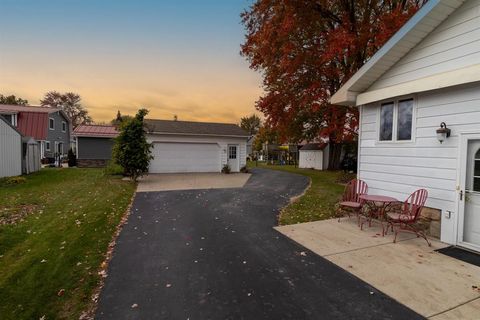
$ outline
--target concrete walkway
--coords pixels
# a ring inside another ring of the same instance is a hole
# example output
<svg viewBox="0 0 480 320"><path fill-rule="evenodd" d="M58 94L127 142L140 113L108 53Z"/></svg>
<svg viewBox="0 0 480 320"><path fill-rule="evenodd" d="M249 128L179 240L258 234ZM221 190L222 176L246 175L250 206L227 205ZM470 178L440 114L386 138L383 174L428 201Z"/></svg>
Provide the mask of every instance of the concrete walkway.
<svg viewBox="0 0 480 320"><path fill-rule="evenodd" d="M479 319L480 299L480 267L475 266L433 251L447 245L432 239L432 247L428 247L425 240L409 234L401 234L400 240L394 243L392 234L382 237L380 226L373 226L362 231L358 227L354 219L346 219L339 222L335 219L275 228L280 232L363 280L394 299L422 315L435 320L458 319Z"/></svg>
<svg viewBox="0 0 480 320"><path fill-rule="evenodd" d="M238 173L231 174L213 173L172 173L170 174L150 174L141 178L138 185L137 192L156 192L161 191L184 190L216 189L231 188L239 188L243 187L250 177L250 174Z"/></svg>

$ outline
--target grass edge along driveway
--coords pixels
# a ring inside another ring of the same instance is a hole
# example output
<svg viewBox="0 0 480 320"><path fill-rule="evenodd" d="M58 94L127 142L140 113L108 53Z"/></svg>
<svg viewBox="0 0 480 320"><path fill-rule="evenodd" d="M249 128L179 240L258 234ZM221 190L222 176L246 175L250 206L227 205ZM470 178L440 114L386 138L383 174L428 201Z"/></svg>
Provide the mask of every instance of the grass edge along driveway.
<svg viewBox="0 0 480 320"><path fill-rule="evenodd" d="M43 169L39 172L26 176L26 182L13 186L0 183L0 213L5 216L27 208L30 212L23 220L13 224L0 226L0 313L2 319L77 319L80 315L91 303L91 294L100 282L99 269L113 235L130 202L135 190L135 184L122 180L118 177L105 175L103 169L72 169Z"/></svg>
<svg viewBox="0 0 480 320"><path fill-rule="evenodd" d="M335 211L335 205L340 199L345 187L336 181L342 173L338 171L324 171L309 169L304 169L296 168L292 165L267 165L264 163L259 163L257 167L266 169L284 171L309 177L311 181L311 185L307 189L303 195L293 201L281 211L278 221L279 225L286 225L328 219L334 217ZM256 163L252 162L249 167L254 168Z"/></svg>

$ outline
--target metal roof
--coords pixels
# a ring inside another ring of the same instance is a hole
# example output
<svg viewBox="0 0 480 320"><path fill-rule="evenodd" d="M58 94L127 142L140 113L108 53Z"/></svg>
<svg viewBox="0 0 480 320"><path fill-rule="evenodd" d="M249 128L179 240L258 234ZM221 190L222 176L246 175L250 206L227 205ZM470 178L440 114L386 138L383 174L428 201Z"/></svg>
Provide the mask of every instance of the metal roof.
<svg viewBox="0 0 480 320"><path fill-rule="evenodd" d="M331 98L331 103L341 105L355 105L357 95L365 91L388 70L438 26L454 11L463 4L464 0L429 0L405 25L386 42L384 46L377 51L375 55L370 58L359 71L354 74Z"/></svg>
<svg viewBox="0 0 480 320"><path fill-rule="evenodd" d="M150 133L169 134L194 135L224 136L239 137L243 137L248 138L250 135L236 124L201 122L183 121L167 120L145 119L144 121L147 129Z"/></svg>
<svg viewBox="0 0 480 320"><path fill-rule="evenodd" d="M78 125L73 132L73 135L79 137L100 137L113 138L117 136L118 136L118 132L114 126L108 125L89 125L81 124L83 125Z"/></svg>

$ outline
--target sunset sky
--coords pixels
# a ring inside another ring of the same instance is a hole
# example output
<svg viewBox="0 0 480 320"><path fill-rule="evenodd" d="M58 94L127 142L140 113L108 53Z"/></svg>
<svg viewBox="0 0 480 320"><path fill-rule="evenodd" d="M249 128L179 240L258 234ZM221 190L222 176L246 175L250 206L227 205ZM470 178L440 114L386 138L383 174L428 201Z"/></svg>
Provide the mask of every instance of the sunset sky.
<svg viewBox="0 0 480 320"><path fill-rule="evenodd" d="M249 69L248 64L238 53L244 37L244 30L238 15L253 2L248 0L178 0L174 1L148 0L0 0L0 93L6 95L14 94L28 100L30 104L38 104L44 93L50 90L75 92L81 95L83 103L97 122L108 121L114 118L118 109L124 114L132 114L143 105L150 110L150 118L172 119L175 114L182 120L239 122L239 117L254 113L254 102L261 93L261 79L259 74Z"/></svg>

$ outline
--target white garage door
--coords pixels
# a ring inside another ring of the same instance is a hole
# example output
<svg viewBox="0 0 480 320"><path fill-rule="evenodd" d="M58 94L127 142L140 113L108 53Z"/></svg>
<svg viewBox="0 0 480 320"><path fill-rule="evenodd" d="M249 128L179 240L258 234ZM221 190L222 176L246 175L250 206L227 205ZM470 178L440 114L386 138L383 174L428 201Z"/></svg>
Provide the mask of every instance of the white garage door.
<svg viewBox="0 0 480 320"><path fill-rule="evenodd" d="M149 170L150 173L169 173L192 172L220 172L220 148L217 144L181 143L155 143L152 152L154 159L151 160Z"/></svg>

